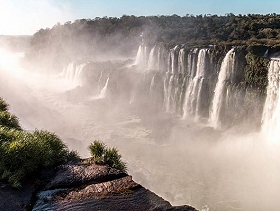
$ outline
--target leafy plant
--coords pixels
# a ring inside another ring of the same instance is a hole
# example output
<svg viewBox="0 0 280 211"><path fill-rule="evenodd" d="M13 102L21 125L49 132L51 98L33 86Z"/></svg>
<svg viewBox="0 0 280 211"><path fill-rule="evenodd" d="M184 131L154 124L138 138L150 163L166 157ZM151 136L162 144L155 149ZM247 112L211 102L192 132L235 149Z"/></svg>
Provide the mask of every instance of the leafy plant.
<svg viewBox="0 0 280 211"><path fill-rule="evenodd" d="M106 146L105 143L95 140L94 142L90 144L89 149L94 161L94 162L99 163L103 162L104 161L104 157L103 156L106 150Z"/></svg>
<svg viewBox="0 0 280 211"><path fill-rule="evenodd" d="M0 99L0 111L7 111L8 109L8 105L1 97Z"/></svg>
<svg viewBox="0 0 280 211"><path fill-rule="evenodd" d="M78 153L74 151L70 151L62 141L56 134L42 130L36 130L32 133L22 130L17 117L8 112L8 105L0 97L0 178L5 179L15 188L21 188L21 182L25 180L29 176L37 172L42 167L49 167L58 165L78 158Z"/></svg>
<svg viewBox="0 0 280 211"><path fill-rule="evenodd" d="M126 173L127 172L127 168L125 163L121 160L121 156L116 148L107 148L104 142L103 142L96 140L94 142L90 144L89 149L94 161L94 162L99 163L105 164L109 165L109 166L120 170Z"/></svg>
<svg viewBox="0 0 280 211"><path fill-rule="evenodd" d="M110 148L106 150L104 154L104 163L105 163L112 167L120 170L124 172L128 171L127 170L126 164L121 160L121 156L116 148Z"/></svg>
<svg viewBox="0 0 280 211"><path fill-rule="evenodd" d="M33 134L25 131L4 128L4 129L0 127L0 177L3 179L7 179L8 181L13 187L18 188L21 186L21 182L26 178L31 175L35 173L42 167L49 167L58 165L77 158L78 157L77 152L69 151L65 144L54 134L46 131L38 131L36 130Z"/></svg>
<svg viewBox="0 0 280 211"><path fill-rule="evenodd" d="M10 112L6 111L0 111L0 125L5 126L10 128L21 129L21 127L20 127L18 118L14 115L13 116Z"/></svg>

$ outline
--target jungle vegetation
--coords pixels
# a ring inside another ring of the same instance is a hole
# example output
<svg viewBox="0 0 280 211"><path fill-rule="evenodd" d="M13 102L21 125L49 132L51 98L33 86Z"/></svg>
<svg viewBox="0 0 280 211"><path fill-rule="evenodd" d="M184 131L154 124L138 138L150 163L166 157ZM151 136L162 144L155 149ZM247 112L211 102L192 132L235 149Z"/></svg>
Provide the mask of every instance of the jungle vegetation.
<svg viewBox="0 0 280 211"><path fill-rule="evenodd" d="M131 55L131 51L136 50L138 45L143 41L148 45L153 45L156 43L163 43L168 47L178 44L186 44L190 46L217 45L240 45L253 46L258 45L276 47L280 46L280 14L271 14L263 15L259 14L237 15L231 13L223 16L213 15L198 15L196 16L188 14L182 17L177 15L167 16L140 16L140 17L124 15L120 18L112 17L106 17L90 19L80 19L73 22L69 21L63 24L58 23L51 28L41 29L34 34L31 40L31 44L28 53L25 55L30 59L43 62L46 57L51 58L56 65L60 61L70 61L74 58L83 58L92 57L98 54L106 53L108 55L112 54Z"/></svg>
<svg viewBox="0 0 280 211"><path fill-rule="evenodd" d="M76 151L70 151L62 141L56 134L43 130L36 130L33 132L29 132L22 129L16 116L10 113L8 109L8 105L4 100L0 98L0 178L8 181L13 187L18 188L22 187L22 182L37 175L40 169L57 166L70 160L76 159L79 157Z"/></svg>

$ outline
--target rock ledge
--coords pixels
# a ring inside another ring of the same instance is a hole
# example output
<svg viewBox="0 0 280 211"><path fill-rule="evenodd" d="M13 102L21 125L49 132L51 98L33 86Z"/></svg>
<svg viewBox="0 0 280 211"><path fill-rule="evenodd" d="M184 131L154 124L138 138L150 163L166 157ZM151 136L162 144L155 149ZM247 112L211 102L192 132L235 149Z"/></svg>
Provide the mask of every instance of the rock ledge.
<svg viewBox="0 0 280 211"><path fill-rule="evenodd" d="M123 210L146 211L150 210L159 211L170 211L174 210L183 211L197 211L194 208L187 205L174 207L170 203L133 181L132 177L118 170L105 165L97 165L92 163L87 160L81 160L76 162L71 162L60 166L51 174L42 174L41 185L38 187L34 184L25 185L22 190L14 190L0 182L0 195L7 195L6 200L0 199L0 210L24 210L43 211L58 210L62 211L87 210Z"/></svg>

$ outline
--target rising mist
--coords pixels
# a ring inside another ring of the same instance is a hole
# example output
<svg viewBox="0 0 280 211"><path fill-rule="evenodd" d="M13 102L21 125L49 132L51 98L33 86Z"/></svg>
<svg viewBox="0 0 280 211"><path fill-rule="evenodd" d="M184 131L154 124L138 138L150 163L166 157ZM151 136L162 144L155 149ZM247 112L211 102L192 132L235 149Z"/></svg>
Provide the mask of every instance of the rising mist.
<svg viewBox="0 0 280 211"><path fill-rule="evenodd" d="M217 73L210 59L211 48L188 49L180 45L169 50L161 46L148 47L143 43L139 46L135 45L132 56L112 57L103 54L91 60L84 61L79 58L64 65L60 70L42 71L37 65L30 71L22 61L23 55L0 50L0 94L10 105L12 112L19 116L22 127L28 130L45 129L57 133L68 145L71 149L78 150L82 157L89 157L87 146L94 140L100 140L111 146L117 147L128 165L128 171L133 177L135 181L155 192L175 205L190 204L198 209L207 210L279 210L280 203L277 197L280 193L279 143L271 142L261 124L263 107L273 101L277 111L276 92L269 102L257 99L249 89L238 89L235 85L241 78L240 74L234 75L240 69L239 58L231 53L240 51L229 49L222 57L223 62ZM275 114L266 115L264 121ZM73 58L74 52L67 53ZM20 66L24 64L25 69ZM224 76L218 74L223 72Z"/></svg>

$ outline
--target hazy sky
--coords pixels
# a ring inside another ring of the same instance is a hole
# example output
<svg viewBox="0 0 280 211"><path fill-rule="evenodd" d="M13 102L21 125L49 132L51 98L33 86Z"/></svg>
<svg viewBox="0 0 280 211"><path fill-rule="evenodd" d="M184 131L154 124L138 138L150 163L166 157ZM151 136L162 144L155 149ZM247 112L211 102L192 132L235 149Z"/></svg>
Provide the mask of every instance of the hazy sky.
<svg viewBox="0 0 280 211"><path fill-rule="evenodd" d="M0 34L33 34L41 28L51 27L58 22L63 24L67 21L73 21L77 19L86 18L94 19L96 17L102 17L106 16L111 17L119 17L124 14L129 15L141 16L154 15L169 15L176 14L182 16L189 14L199 15L200 14L212 14L223 15L227 13L241 14L256 13L260 14L275 13L280 14L280 0L267 0L266 2L254 0L0 0Z"/></svg>

